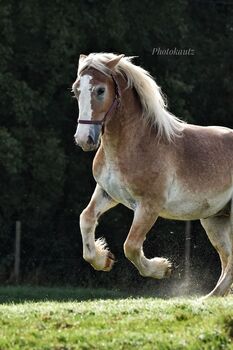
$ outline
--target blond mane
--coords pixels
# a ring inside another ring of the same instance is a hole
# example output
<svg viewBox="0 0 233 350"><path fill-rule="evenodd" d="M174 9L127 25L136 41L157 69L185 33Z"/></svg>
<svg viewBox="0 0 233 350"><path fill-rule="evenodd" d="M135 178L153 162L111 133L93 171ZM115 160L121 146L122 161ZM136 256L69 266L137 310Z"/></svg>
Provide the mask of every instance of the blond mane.
<svg viewBox="0 0 233 350"><path fill-rule="evenodd" d="M174 137L181 134L184 126L184 122L176 117L167 110L167 104L160 88L148 71L139 66L134 65L131 61L133 57L122 57L119 62L115 67L113 73L123 74L127 79L127 83L128 87L134 87L136 90L140 99L143 111L143 115L147 120L150 123L156 127L159 135L164 137L170 142ZM106 63L110 60L117 57L117 55L110 53L94 53L81 57L79 63L78 76L82 70L87 67L93 67L107 75L112 74L106 66Z"/></svg>

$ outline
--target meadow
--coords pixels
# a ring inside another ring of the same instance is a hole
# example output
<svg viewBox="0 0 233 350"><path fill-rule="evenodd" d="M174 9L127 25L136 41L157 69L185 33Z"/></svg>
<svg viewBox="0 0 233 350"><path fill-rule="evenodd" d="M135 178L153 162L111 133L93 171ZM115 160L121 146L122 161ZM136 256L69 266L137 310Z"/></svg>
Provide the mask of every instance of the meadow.
<svg viewBox="0 0 233 350"><path fill-rule="evenodd" d="M132 349L175 350L182 349L203 350L233 349L233 296L204 300L200 298L181 298L163 299L148 297L133 297L119 291L66 288L0 287L0 350L17 350L21 349L30 350L85 350L94 349L99 350L103 349L114 350Z"/></svg>

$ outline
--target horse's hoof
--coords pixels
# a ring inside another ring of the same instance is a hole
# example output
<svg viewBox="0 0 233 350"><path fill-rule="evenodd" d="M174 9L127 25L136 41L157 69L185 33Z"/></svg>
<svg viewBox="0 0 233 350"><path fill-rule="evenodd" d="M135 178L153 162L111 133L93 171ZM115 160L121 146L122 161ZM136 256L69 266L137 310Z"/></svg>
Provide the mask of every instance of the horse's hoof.
<svg viewBox="0 0 233 350"><path fill-rule="evenodd" d="M171 263L169 264L164 276L165 278L169 278L171 275L173 271L173 266Z"/></svg>
<svg viewBox="0 0 233 350"><path fill-rule="evenodd" d="M115 262L116 260L115 256L114 255L114 254L109 251L107 257L108 255L108 259L109 258Z"/></svg>
<svg viewBox="0 0 233 350"><path fill-rule="evenodd" d="M106 261L105 266L103 270L103 271L107 271L107 272L111 270L113 266L116 261L114 254L113 254L110 252L109 251L106 257Z"/></svg>

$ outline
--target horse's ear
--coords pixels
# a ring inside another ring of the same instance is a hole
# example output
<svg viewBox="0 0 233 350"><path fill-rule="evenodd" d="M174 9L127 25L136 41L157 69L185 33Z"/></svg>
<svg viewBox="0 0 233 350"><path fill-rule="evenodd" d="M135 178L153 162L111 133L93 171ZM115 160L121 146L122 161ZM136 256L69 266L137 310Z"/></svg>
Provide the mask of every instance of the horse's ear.
<svg viewBox="0 0 233 350"><path fill-rule="evenodd" d="M87 56L88 55L80 54L79 58L79 62L82 62Z"/></svg>
<svg viewBox="0 0 233 350"><path fill-rule="evenodd" d="M119 55L114 58L110 60L106 63L106 66L111 70L118 64L121 58L125 56L126 55L122 54L120 55Z"/></svg>

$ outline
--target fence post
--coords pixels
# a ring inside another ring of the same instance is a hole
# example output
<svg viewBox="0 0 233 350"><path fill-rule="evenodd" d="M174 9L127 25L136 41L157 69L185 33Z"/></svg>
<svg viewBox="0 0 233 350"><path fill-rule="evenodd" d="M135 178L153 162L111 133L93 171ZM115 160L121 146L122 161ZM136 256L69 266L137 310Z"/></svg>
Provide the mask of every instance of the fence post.
<svg viewBox="0 0 233 350"><path fill-rule="evenodd" d="M185 227L185 281L188 285L189 282L190 276L190 265L191 247L191 221L187 221Z"/></svg>
<svg viewBox="0 0 233 350"><path fill-rule="evenodd" d="M14 270L14 275L15 283L19 283L20 275L20 254L21 236L21 221L16 221L16 225L15 240L15 253Z"/></svg>

